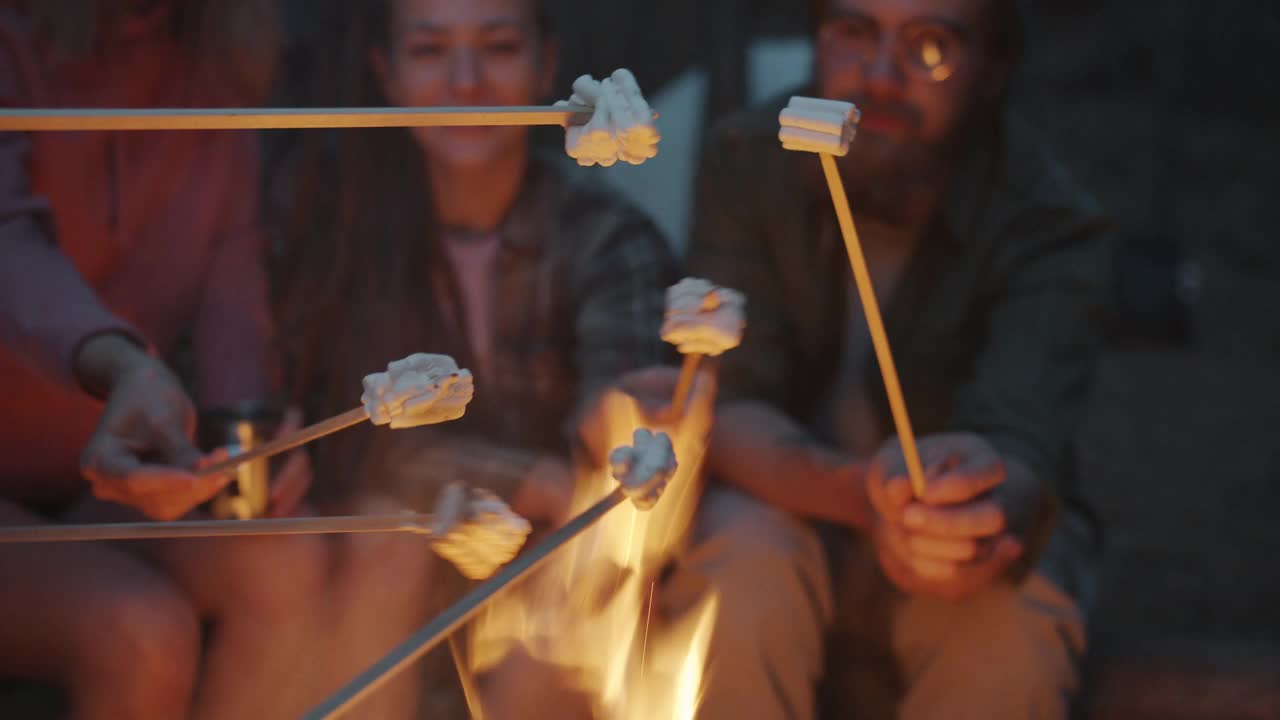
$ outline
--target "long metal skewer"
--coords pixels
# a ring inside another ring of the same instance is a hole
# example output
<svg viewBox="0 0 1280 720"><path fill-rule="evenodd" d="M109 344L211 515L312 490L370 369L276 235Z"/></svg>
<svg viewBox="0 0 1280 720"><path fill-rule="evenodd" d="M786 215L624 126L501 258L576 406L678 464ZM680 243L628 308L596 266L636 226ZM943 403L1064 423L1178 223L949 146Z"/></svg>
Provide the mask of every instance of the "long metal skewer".
<svg viewBox="0 0 1280 720"><path fill-rule="evenodd" d="M394 532L407 531L427 536L431 534L432 515L405 512L397 515L369 516L348 516L270 519L119 523L68 525L0 526L0 544L59 542L78 542L239 536Z"/></svg>
<svg viewBox="0 0 1280 720"><path fill-rule="evenodd" d="M576 105L559 107L541 106L425 108L387 107L357 108L274 108L170 109L36 108L0 109L0 131L101 131L218 130L459 126L564 125L588 121L593 113L591 108Z"/></svg>
<svg viewBox="0 0 1280 720"><path fill-rule="evenodd" d="M488 580L482 583L353 680L331 697L304 716L308 720L321 720L337 717L374 692L423 655L433 649L477 614L483 606L502 590L524 578L558 549L587 529L627 498L620 486L549 536L541 543L513 561Z"/></svg>

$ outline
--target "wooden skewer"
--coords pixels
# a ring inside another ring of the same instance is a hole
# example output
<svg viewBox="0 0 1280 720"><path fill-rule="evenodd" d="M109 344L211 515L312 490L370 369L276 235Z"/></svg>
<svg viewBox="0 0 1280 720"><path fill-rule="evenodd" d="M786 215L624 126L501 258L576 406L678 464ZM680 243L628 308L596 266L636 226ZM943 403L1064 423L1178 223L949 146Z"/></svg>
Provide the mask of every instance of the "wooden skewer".
<svg viewBox="0 0 1280 720"><path fill-rule="evenodd" d="M818 153L820 157L850 261L864 312L883 379L897 433L899 437L915 497L922 498L925 492L924 473L880 310L852 216L844 186L833 155L826 153Z"/></svg>
<svg viewBox="0 0 1280 720"><path fill-rule="evenodd" d="M463 652L457 634L455 633L449 636L449 647L454 664L472 720L485 720L485 715L479 690L473 674L467 666L465 660L466 656Z"/></svg>
<svg viewBox="0 0 1280 720"><path fill-rule="evenodd" d="M60 542L85 542L209 537L392 532L407 531L425 535L431 535L432 515L405 512L403 515L314 517L246 520L228 520L120 523L68 525L0 526L0 544Z"/></svg>
<svg viewBox="0 0 1280 720"><path fill-rule="evenodd" d="M197 477L206 477L234 471L240 464L279 454L368 420L369 414L363 406L306 427L302 428L295 432L259 446L223 461L196 471Z"/></svg>
<svg viewBox="0 0 1280 720"><path fill-rule="evenodd" d="M575 105L559 107L543 106L414 108L398 107L347 108L253 108L177 109L36 108L0 109L0 131L110 131L215 130L462 126L563 125L588 121L594 112L590 107Z"/></svg>
<svg viewBox="0 0 1280 720"><path fill-rule="evenodd" d="M696 353L691 353L684 356L682 367L673 398L672 406L676 419L684 416L694 380L704 355Z"/></svg>

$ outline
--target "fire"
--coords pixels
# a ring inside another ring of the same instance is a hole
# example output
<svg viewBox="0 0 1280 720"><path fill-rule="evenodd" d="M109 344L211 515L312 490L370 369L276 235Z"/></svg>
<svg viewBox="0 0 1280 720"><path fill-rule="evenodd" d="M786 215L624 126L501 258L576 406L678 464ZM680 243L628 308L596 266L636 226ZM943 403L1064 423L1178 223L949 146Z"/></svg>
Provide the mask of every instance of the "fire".
<svg viewBox="0 0 1280 720"><path fill-rule="evenodd" d="M714 385L705 372L695 385L686 416L674 424L652 423L629 395L615 392L603 399L608 448L630 443L633 430L642 426L670 433L680 467L655 509L643 512L626 502L554 556L537 576L498 600L474 623L470 637L470 670L484 674L517 649L554 668L570 688L590 698L593 717L604 720L693 720L703 684L706 656L718 600L710 596L679 618L667 618L654 602L660 572L686 541L701 488L701 468L712 417ZM617 487L606 466L582 471L575 493L573 513L582 511ZM482 708L472 707L473 716L482 717Z"/></svg>

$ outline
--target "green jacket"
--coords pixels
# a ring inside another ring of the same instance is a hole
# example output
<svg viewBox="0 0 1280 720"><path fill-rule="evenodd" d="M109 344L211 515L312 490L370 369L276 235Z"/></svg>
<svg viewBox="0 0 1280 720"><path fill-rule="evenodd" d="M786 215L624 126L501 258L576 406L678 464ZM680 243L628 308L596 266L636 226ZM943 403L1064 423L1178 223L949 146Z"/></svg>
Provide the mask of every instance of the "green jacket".
<svg viewBox="0 0 1280 720"><path fill-rule="evenodd" d="M1076 188L1025 123L1010 114L974 144L942 209L933 220L883 314L914 428L919 436L953 430L980 433L1000 451L1023 460L1058 489L1060 497L1072 497L1074 435L1086 403L1101 342L1109 228L1096 204ZM839 233L826 231L836 220L816 156L783 150L777 140L779 103L728 118L713 133L698 181L694 227L688 261L690 273L747 293L748 325L742 346L723 356L721 398L754 398L776 406L801 423L810 424L819 403L837 380L845 338L851 269ZM877 364L870 361L867 378L883 428L893 428Z"/></svg>

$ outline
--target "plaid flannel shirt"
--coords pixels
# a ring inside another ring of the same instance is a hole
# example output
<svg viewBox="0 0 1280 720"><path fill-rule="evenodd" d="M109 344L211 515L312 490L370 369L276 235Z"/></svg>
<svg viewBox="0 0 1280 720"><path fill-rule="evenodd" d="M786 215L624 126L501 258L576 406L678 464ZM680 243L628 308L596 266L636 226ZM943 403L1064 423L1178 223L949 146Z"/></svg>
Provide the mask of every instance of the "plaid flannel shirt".
<svg viewBox="0 0 1280 720"><path fill-rule="evenodd" d="M423 504L445 481L461 480L510 497L539 456L552 455L568 459L573 441L575 415L589 400L627 371L673 360L673 351L660 338L666 288L677 280L677 264L662 234L646 216L597 184L567 176L549 158L533 161L524 188L500 230L495 289L491 367L493 377L477 378L476 395L463 419L443 425L395 432L370 467L402 497ZM469 365L470 351L459 322L438 347L450 348L464 368Z"/></svg>

